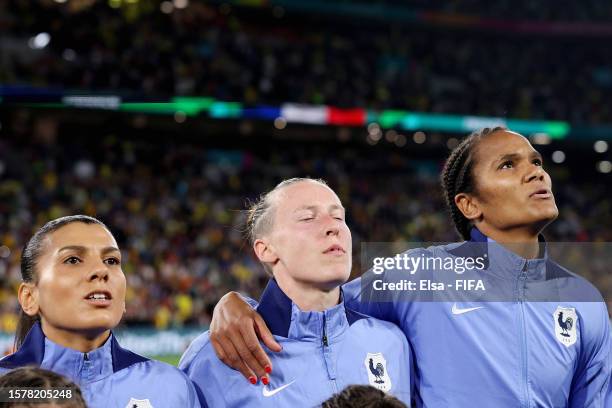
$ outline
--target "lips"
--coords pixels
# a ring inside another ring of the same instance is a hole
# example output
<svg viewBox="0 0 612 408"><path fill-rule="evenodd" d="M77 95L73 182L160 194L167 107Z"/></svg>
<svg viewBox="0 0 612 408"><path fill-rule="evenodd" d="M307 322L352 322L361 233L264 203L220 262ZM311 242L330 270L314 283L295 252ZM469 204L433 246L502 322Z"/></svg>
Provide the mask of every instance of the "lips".
<svg viewBox="0 0 612 408"><path fill-rule="evenodd" d="M335 244L330 246L322 253L327 254L345 254L346 252L343 247L337 244Z"/></svg>
<svg viewBox="0 0 612 408"><path fill-rule="evenodd" d="M111 304L112 296L109 291L101 290L97 290L89 293L83 298L89 303L96 306L107 306Z"/></svg>
<svg viewBox="0 0 612 408"><path fill-rule="evenodd" d="M545 188L540 188L531 193L529 197L531 198L542 199L547 199L552 198L552 193L549 189Z"/></svg>

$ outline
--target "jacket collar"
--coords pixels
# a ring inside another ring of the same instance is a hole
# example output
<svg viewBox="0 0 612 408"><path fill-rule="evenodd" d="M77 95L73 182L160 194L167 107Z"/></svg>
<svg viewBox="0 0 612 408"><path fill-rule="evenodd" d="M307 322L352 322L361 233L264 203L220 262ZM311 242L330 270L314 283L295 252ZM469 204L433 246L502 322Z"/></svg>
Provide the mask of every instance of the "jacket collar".
<svg viewBox="0 0 612 408"><path fill-rule="evenodd" d="M38 322L36 322L29 331L21 347L14 353L0 360L0 367L10 369L21 367L27 365L34 365L48 368L66 375L73 379L80 378L80 373L83 368L86 354L89 362L88 370L92 372L90 379L98 378L114 373L137 363L147 361L148 359L121 347L112 333L104 345L90 353L83 353L59 345L46 338Z"/></svg>
<svg viewBox="0 0 612 408"><path fill-rule="evenodd" d="M491 273L505 279L516 279L522 274L529 280L546 280L565 276L568 275L553 262L549 260L547 245L543 236L539 235L538 239L541 244L542 249L540 258L531 259L527 259L520 256L488 237L475 227L470 230L470 240L460 245L449 251L452 255L466 257L485 257L485 268Z"/></svg>
<svg viewBox="0 0 612 408"><path fill-rule="evenodd" d="M264 290L257 308L273 335L300 340L306 340L321 341L324 325L326 335L330 341L343 333L346 328L361 319L367 317L346 307L344 303L344 297L341 289L341 300L339 304L322 312L314 311L307 312L300 310L282 290L278 285L275 279L271 279Z"/></svg>

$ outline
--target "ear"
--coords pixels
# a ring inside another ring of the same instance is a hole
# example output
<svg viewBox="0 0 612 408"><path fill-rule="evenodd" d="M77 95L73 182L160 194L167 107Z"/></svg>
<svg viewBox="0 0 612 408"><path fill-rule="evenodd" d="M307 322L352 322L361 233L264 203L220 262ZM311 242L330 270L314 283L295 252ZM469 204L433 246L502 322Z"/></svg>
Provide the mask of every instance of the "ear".
<svg viewBox="0 0 612 408"><path fill-rule="evenodd" d="M40 309L38 295L39 294L37 286L33 283L29 282L24 282L20 284L18 291L18 300L23 310L27 315L32 317L37 315Z"/></svg>
<svg viewBox="0 0 612 408"><path fill-rule="evenodd" d="M472 195L464 193L460 193L455 196L455 203L463 215L469 220L475 220L481 218L482 212L478 200Z"/></svg>
<svg viewBox="0 0 612 408"><path fill-rule="evenodd" d="M259 260L263 263L275 265L279 258L276 254L274 249L268 241L264 239L256 239L253 245L254 251Z"/></svg>

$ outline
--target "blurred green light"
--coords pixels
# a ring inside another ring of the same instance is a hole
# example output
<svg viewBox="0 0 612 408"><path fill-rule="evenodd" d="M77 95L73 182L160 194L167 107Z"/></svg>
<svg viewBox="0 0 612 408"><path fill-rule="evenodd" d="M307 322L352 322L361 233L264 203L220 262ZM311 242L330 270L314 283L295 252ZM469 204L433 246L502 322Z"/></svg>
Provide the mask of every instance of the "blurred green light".
<svg viewBox="0 0 612 408"><path fill-rule="evenodd" d="M237 102L214 102L210 107L210 116L214 118L224 119L227 118L239 118L242 113L242 104Z"/></svg>
<svg viewBox="0 0 612 408"><path fill-rule="evenodd" d="M381 113L378 118L377 122L384 128L392 128L398 126L402 121L405 117L409 115L409 112L405 111L395 110L386 110ZM374 121L368 121L369 123Z"/></svg>

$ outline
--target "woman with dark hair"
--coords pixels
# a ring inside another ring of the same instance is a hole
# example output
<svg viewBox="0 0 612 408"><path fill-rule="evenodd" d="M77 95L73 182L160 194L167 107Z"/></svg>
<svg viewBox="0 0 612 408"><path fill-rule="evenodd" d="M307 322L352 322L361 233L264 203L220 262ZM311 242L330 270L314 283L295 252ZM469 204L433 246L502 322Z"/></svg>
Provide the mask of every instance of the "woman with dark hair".
<svg viewBox="0 0 612 408"><path fill-rule="evenodd" d="M480 297L447 299L442 295L429 295L409 301L393 294L386 302L368 302L362 297L372 294L361 291L371 283L371 272L343 286L349 305L358 311L399 324L414 350L416 404L428 407L539 407L604 408L611 374L612 344L607 309L599 293L591 284L552 261L541 233L558 215L549 176L543 168L541 156L522 135L500 128L493 128L473 133L460 143L447 160L441 177L442 185L452 219L458 232L467 242L409 250L407 256L424 259L480 258L485 260L478 275L488 283L490 292ZM236 293L229 293L218 303L211 327L211 338L227 349L225 342L234 341L238 355L224 355L225 361L242 360L258 375L265 375L261 368L270 362L257 341L256 330L269 348L276 350L279 346L269 338L267 330L253 318L254 312ZM444 270L426 270L422 268L414 273L417 277L444 276ZM405 271L387 271L383 279L389 281L407 278ZM493 300L490 293L501 296Z"/></svg>
<svg viewBox="0 0 612 408"><path fill-rule="evenodd" d="M68 377L81 387L85 399L90 407L147 407L172 406L199 407L198 397L191 381L179 370L164 363L148 359L120 347L111 330L118 325L125 309L126 280L121 267L121 253L111 232L100 220L83 215L73 215L52 220L37 231L27 244L22 254L21 266L22 280L18 293L22 311L16 335L17 352L0 360L0 372L32 364Z"/></svg>

